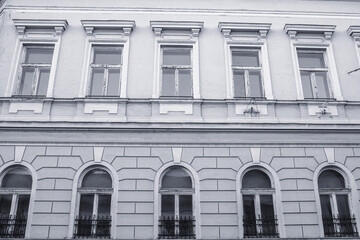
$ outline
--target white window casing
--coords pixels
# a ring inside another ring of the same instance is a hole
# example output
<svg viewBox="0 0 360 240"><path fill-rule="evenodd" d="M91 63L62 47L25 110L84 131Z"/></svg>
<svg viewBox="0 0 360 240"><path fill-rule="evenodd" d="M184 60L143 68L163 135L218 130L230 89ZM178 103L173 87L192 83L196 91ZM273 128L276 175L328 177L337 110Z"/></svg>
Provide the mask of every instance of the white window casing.
<svg viewBox="0 0 360 240"><path fill-rule="evenodd" d="M203 26L203 22L172 21L151 21L150 23L151 27L155 34L154 74L153 87L153 91L152 98L159 98L161 95L162 64L162 60L163 48L167 47L170 48L186 48L191 49L191 64L190 68L192 69L192 92L191 94L194 99L200 99L200 87L199 64L199 34Z"/></svg>
<svg viewBox="0 0 360 240"><path fill-rule="evenodd" d="M296 24L286 24L284 27L285 32L289 35L293 65L295 76L295 80L297 91L297 100L304 100L304 93L300 73L300 69L298 56L298 52L304 50L317 52L322 51L327 70L329 92L330 98L334 98L337 100L343 100L339 79L337 71L331 39L336 26L332 25L318 25Z"/></svg>
<svg viewBox="0 0 360 240"><path fill-rule="evenodd" d="M83 98L90 95L91 77L92 67L94 67L92 63L93 57L93 52L96 47L104 48L111 47L121 49L121 66L106 66L105 69L117 67L120 69L120 92L118 97L123 98L127 98L127 84L128 66L129 58L130 36L135 27L135 21L115 20L81 20L82 24L86 33L86 37L85 50L82 73L80 88L80 91L78 97Z"/></svg>
<svg viewBox="0 0 360 240"><path fill-rule="evenodd" d="M360 25L358 26L350 26L347 31L348 31L348 34L353 38L355 46L355 51L357 55L358 63L357 67L354 67L356 68L350 70L354 70L358 71L360 70L356 70L360 68Z"/></svg>
<svg viewBox="0 0 360 240"><path fill-rule="evenodd" d="M232 63L232 57L233 51L258 51L258 59L260 65L256 68L260 73L261 77L262 93L263 97L270 100L273 99L271 77L266 37L272 24L264 23L248 23L226 22L220 22L218 26L219 30L223 33L224 37L225 62L226 68L226 74L227 96L228 99L232 99L236 97L235 92L234 76L233 72L234 68L239 68ZM248 83L249 78L247 77L249 69L244 69L246 81ZM249 94L249 86L246 87L247 97L252 97Z"/></svg>
<svg viewBox="0 0 360 240"><path fill-rule="evenodd" d="M21 85L22 77L21 71L26 52L26 47L29 46L36 48L42 48L50 46L53 50L51 66L46 66L50 68L49 79L45 97L49 98L53 97L53 93L55 81L57 65L61 43L61 37L68 24L66 20L47 20L29 19L25 20L19 19L13 19L13 21L19 36L17 40L14 55L12 62L7 88L5 93L5 97L10 97L19 93L18 87Z"/></svg>

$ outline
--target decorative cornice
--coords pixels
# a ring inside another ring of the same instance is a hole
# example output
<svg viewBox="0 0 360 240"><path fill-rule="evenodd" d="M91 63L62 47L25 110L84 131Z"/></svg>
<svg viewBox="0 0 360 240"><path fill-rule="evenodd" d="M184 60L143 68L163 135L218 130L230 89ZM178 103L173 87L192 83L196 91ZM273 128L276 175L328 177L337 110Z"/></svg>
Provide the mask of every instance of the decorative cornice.
<svg viewBox="0 0 360 240"><path fill-rule="evenodd" d="M158 37L165 30L172 30L179 31L183 30L187 31L191 31L193 37L198 37L199 34L204 24L203 22L180 21L179 21L150 21L150 24L152 29Z"/></svg>
<svg viewBox="0 0 360 240"><path fill-rule="evenodd" d="M260 38L265 38L272 24L268 23L248 23L228 22L220 22L218 25L219 30L224 34L225 38L230 38L231 34L234 32L239 32L243 34L248 34L254 32L258 34Z"/></svg>
<svg viewBox="0 0 360 240"><path fill-rule="evenodd" d="M18 31L19 35L24 35L28 30L35 29L44 31L54 31L57 35L61 35L63 31L65 31L68 26L68 22L65 20L55 20L35 19L13 19L14 24Z"/></svg>
<svg viewBox="0 0 360 240"><path fill-rule="evenodd" d="M325 39L330 40L334 31L335 31L336 26L334 25L319 25L301 24L285 24L284 29L287 34L292 38L296 38L295 37L298 33L313 34L323 34Z"/></svg>
<svg viewBox="0 0 360 240"><path fill-rule="evenodd" d="M126 36L129 36L136 26L135 21L125 20L82 20L81 22L88 36L89 35L93 35L95 30L108 31L123 31Z"/></svg>
<svg viewBox="0 0 360 240"><path fill-rule="evenodd" d="M360 41L360 26L358 25L356 26L350 26L347 31L349 35L353 37L355 41Z"/></svg>

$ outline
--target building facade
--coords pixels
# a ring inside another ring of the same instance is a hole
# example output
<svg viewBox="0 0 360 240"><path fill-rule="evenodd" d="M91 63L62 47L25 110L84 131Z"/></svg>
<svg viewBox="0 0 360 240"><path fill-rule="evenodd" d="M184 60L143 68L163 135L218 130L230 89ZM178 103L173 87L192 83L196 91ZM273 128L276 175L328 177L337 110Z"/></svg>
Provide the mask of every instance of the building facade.
<svg viewBox="0 0 360 240"><path fill-rule="evenodd" d="M2 0L0 4L0 238L55 239L89 238L136 239L176 238L207 239L277 238L292 239L358 239L360 224L360 53L360 2L348 0L296 0L148 1L104 1Z"/></svg>

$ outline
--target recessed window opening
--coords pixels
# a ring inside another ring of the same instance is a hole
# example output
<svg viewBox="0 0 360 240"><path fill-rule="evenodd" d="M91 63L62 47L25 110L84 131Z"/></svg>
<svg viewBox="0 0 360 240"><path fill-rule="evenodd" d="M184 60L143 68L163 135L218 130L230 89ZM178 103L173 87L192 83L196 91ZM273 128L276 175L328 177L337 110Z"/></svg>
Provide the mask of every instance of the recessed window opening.
<svg viewBox="0 0 360 240"><path fill-rule="evenodd" d="M81 185L78 190L80 195L79 206L79 213L75 220L75 224L74 237L110 238L111 222L111 196L113 192L112 183L112 179L108 172L102 169L92 169L85 174L82 180Z"/></svg>
<svg viewBox="0 0 360 240"><path fill-rule="evenodd" d="M277 218L275 214L274 203L274 198L275 190L273 189L271 181L267 174L260 170L254 169L245 173L242 180L242 187L241 191L243 200L243 220L244 236L245 238L264 237L275 238L279 237L277 226Z"/></svg>
<svg viewBox="0 0 360 240"><path fill-rule="evenodd" d="M19 75L20 81L17 90L16 95L29 96L45 97L47 93L48 89L50 73L51 68L54 49L54 45L24 45L24 52L22 61L20 65L20 69L21 73Z"/></svg>
<svg viewBox="0 0 360 240"><path fill-rule="evenodd" d="M193 198L194 194L193 181L189 174L184 168L178 167L173 167L165 173L162 179L160 188L161 214L159 218L159 238L195 238L195 228L194 207Z"/></svg>
<svg viewBox="0 0 360 240"><path fill-rule="evenodd" d="M320 199L324 232L326 237L353 237L358 236L356 225L355 217L351 214L350 207L349 197L350 193L350 189L346 187L345 180L343 176L338 172L334 170L325 170L319 175L318 182L319 191L320 195Z"/></svg>
<svg viewBox="0 0 360 240"><path fill-rule="evenodd" d="M14 167L6 171L1 180L0 195L0 238L24 238L25 234L27 221L29 205L32 183L32 177L27 169L23 167Z"/></svg>
<svg viewBox="0 0 360 240"><path fill-rule="evenodd" d="M234 86L234 96L240 98L264 98L264 93L262 75L262 66L260 54L260 49L254 48L237 48L233 47L235 48L231 48L232 58L232 67Z"/></svg>
<svg viewBox="0 0 360 240"><path fill-rule="evenodd" d="M192 47L170 47L162 46L162 63L161 67L162 75L162 84L161 97L192 97L192 78L193 80L192 71Z"/></svg>
<svg viewBox="0 0 360 240"><path fill-rule="evenodd" d="M303 91L304 98L313 99L327 99L332 98L331 86L329 76L329 71L326 60L326 50L301 49L297 50L301 80Z"/></svg>

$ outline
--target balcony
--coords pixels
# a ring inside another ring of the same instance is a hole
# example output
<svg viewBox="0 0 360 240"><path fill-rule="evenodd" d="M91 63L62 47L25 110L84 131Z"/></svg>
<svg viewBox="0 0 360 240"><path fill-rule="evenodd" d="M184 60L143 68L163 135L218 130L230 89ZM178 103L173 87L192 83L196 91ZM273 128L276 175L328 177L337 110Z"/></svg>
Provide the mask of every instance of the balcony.
<svg viewBox="0 0 360 240"><path fill-rule="evenodd" d="M77 216L75 220L74 234L73 237L76 238L110 238L111 234L111 216L101 216L97 217L97 216L84 215L82 216Z"/></svg>
<svg viewBox="0 0 360 240"><path fill-rule="evenodd" d="M342 215L338 216L323 216L323 224L325 237L358 237L357 227L356 226L356 221L354 216L345 215Z"/></svg>
<svg viewBox="0 0 360 240"><path fill-rule="evenodd" d="M279 235L277 227L277 217L273 218L273 217L269 218L265 217L262 218L258 217L259 218L253 217L245 217L243 218L244 238L279 238Z"/></svg>
<svg viewBox="0 0 360 240"><path fill-rule="evenodd" d="M178 219L173 216L172 217L168 216L167 217L161 216L160 215L159 226L159 231L158 238L161 239L194 239L196 238L195 231L195 222L194 217L190 216L182 216Z"/></svg>
<svg viewBox="0 0 360 240"><path fill-rule="evenodd" d="M9 215L0 215L0 238L24 238L25 236L26 226L27 220L27 216L19 215L21 216Z"/></svg>

